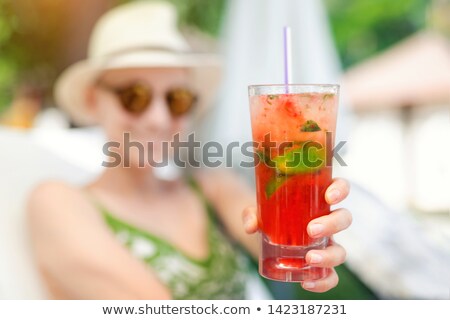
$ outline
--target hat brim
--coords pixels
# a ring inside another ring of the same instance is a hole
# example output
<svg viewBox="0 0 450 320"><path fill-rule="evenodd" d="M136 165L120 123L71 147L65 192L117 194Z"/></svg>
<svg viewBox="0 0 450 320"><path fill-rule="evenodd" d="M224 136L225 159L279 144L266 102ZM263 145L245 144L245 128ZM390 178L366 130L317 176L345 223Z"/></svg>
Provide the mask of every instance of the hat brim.
<svg viewBox="0 0 450 320"><path fill-rule="evenodd" d="M198 118L203 114L213 102L221 76L221 63L217 56L206 54L192 54L164 52L130 52L113 57L106 61L103 59L91 59L78 62L66 69L60 76L55 84L54 93L55 103L68 113L74 123L84 126L96 124L96 120L87 104L86 97L88 88L92 86L101 73L107 70L138 68L187 68L189 71L189 85L197 92L199 97L198 104L194 117Z"/></svg>

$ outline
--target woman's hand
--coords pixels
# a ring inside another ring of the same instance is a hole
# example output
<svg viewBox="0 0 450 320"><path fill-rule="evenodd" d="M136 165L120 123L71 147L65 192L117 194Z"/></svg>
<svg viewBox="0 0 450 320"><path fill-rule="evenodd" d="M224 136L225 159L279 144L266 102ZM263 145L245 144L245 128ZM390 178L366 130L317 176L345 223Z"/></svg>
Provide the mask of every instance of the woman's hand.
<svg viewBox="0 0 450 320"><path fill-rule="evenodd" d="M337 233L348 228L352 221L352 215L348 210L340 208L333 211L329 214L312 220L308 225L307 230L309 235L313 238L317 238L326 236L330 238L330 243L328 247L323 250L311 250L306 254L306 262L312 266L330 268L326 278L314 281L306 281L301 284L303 288L310 291L319 293L327 291L335 287L338 283L338 276L333 268L341 264L345 261L346 253L344 248L333 241L332 236ZM346 198L349 193L350 187L349 183L344 179L337 178L333 180L332 184L328 187L325 195L326 201L331 205L337 204ZM256 207L248 207L243 212L243 217L244 227L247 234L252 234L258 231L257 212Z"/></svg>

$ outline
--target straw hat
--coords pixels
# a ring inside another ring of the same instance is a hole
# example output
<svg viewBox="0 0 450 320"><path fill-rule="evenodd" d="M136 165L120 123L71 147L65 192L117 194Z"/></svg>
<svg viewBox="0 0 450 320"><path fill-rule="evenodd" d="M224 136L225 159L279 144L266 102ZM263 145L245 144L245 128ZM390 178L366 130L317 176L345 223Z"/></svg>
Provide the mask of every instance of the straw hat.
<svg viewBox="0 0 450 320"><path fill-rule="evenodd" d="M91 125L96 123L86 104L86 91L93 83L101 72L112 69L158 67L187 67L190 72L190 85L199 95L199 105L197 115L201 114L212 101L220 76L220 64L216 55L193 53L186 40L178 30L176 9L170 4L165 2L159 2L137 1L117 7L103 15L95 26L90 39L87 59L76 63L65 70L57 80L54 91L56 103L68 112L74 122L80 125Z"/></svg>

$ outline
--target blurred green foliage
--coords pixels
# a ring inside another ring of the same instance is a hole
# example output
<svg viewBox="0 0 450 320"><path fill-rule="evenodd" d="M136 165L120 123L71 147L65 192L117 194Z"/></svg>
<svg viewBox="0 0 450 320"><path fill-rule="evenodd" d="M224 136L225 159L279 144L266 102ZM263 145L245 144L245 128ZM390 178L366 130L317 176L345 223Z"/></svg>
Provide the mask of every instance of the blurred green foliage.
<svg viewBox="0 0 450 320"><path fill-rule="evenodd" d="M183 26L184 25L194 26L212 36L218 36L222 22L223 15L227 1L228 0L163 0L170 2L177 7L179 15L179 24ZM118 5L125 3L136 1L143 1L141 0L117 0L114 2ZM154 0L157 1L162 1L160 0Z"/></svg>
<svg viewBox="0 0 450 320"><path fill-rule="evenodd" d="M218 36L220 31L224 10L225 10L226 0L190 0L188 1L184 0L168 0L179 8L180 20L180 25L189 25L194 26L207 33L213 36Z"/></svg>
<svg viewBox="0 0 450 320"><path fill-rule="evenodd" d="M0 114L9 104L18 85L44 88L45 94L49 93L52 84L61 68L57 65L59 52L61 45L54 40L61 39L60 32L64 30L64 14L42 15L48 8L63 12L64 1L0 0ZM179 10L180 18L180 25L189 25L197 27L201 30L213 36L218 36L226 3L226 0L166 0L175 4ZM112 6L136 0L109 0ZM18 7L27 13L24 15L18 15ZM14 1L20 2L20 6L15 6ZM40 9L45 10L40 13Z"/></svg>
<svg viewBox="0 0 450 320"><path fill-rule="evenodd" d="M9 43L13 33L18 23L17 19L8 12L6 4L2 1L0 4L0 70L0 113L8 104L12 96L11 87L16 81L16 76L17 64L15 60L5 54L5 44Z"/></svg>
<svg viewBox="0 0 450 320"><path fill-rule="evenodd" d="M43 95L47 94L46 89L50 87L57 74L60 50L61 46L58 42L64 25L64 16L57 14L43 16L43 11L49 8L59 13L65 4L60 1L24 1L15 3L11 0L0 0L0 113L8 106L19 85L21 90L25 90Z"/></svg>
<svg viewBox="0 0 450 320"><path fill-rule="evenodd" d="M325 0L336 44L344 67L346 67L363 60L383 50L425 26L427 6L431 1L427 0Z"/></svg>
<svg viewBox="0 0 450 320"><path fill-rule="evenodd" d="M335 39L344 67L347 67L381 51L424 26L426 13L427 0L324 0L327 6ZM60 70L54 63L58 54L57 46L51 39L62 28L56 27L65 22L61 15L53 17L42 17L31 9L26 22L21 20L11 9L11 3L18 0L0 0L0 113L8 104L18 83L25 83L37 86L51 86L56 74ZM179 8L181 25L193 25L213 36L218 36L227 0L166 0L175 4ZM139 0L110 0L112 5ZM63 5L64 1L46 1L55 6ZM21 0L26 3L38 5L39 1Z"/></svg>

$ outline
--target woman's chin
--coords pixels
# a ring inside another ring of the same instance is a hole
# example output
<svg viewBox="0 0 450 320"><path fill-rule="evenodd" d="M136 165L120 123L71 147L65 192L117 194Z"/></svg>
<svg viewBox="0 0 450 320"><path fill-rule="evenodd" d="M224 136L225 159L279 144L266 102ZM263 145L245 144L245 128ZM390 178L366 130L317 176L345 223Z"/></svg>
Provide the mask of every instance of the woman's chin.
<svg viewBox="0 0 450 320"><path fill-rule="evenodd" d="M129 165L124 167L141 168L146 169L150 168L161 167L167 166L169 161L168 161L167 157L159 156L150 156L152 157L131 158L129 162Z"/></svg>

